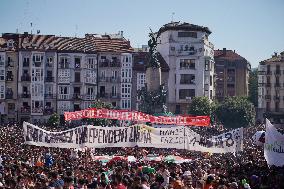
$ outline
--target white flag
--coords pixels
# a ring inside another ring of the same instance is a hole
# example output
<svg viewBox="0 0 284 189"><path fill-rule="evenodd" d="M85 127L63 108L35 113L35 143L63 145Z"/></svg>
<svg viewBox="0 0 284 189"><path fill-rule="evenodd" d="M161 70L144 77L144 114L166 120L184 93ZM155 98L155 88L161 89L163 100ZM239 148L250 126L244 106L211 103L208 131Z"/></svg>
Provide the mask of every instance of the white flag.
<svg viewBox="0 0 284 189"><path fill-rule="evenodd" d="M277 129L272 125L268 119L266 119L266 131L265 136L264 155L268 165L283 166L284 164L284 135L277 131Z"/></svg>

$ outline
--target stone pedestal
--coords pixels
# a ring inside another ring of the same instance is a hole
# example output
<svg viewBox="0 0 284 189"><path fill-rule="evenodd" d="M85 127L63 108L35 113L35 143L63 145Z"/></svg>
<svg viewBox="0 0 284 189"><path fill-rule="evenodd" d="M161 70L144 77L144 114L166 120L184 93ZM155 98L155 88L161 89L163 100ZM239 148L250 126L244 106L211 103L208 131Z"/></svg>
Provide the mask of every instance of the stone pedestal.
<svg viewBox="0 0 284 189"><path fill-rule="evenodd" d="M149 92L155 91L158 90L161 84L161 68L154 68L150 67L146 69L146 78L147 88Z"/></svg>

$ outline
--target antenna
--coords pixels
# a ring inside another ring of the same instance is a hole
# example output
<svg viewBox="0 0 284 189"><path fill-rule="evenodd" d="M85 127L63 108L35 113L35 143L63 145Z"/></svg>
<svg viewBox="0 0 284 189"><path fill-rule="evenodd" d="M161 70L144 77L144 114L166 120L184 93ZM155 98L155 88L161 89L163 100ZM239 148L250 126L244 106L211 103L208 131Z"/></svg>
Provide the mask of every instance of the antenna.
<svg viewBox="0 0 284 189"><path fill-rule="evenodd" d="M175 12L172 12L171 17L171 23L173 23Z"/></svg>
<svg viewBox="0 0 284 189"><path fill-rule="evenodd" d="M31 35L33 32L32 33L33 28L32 30L33 23L31 21L30 25L31 29Z"/></svg>

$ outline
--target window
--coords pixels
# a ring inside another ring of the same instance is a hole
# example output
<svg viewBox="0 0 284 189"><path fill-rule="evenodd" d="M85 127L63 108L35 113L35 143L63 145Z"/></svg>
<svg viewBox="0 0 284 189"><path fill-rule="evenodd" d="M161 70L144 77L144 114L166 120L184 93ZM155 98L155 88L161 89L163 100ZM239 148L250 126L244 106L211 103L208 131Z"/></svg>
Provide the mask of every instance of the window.
<svg viewBox="0 0 284 189"><path fill-rule="evenodd" d="M7 73L6 80L9 81L13 81L13 75L12 71L7 71Z"/></svg>
<svg viewBox="0 0 284 189"><path fill-rule="evenodd" d="M266 110L269 111L270 111L270 102L268 100L266 103Z"/></svg>
<svg viewBox="0 0 284 189"><path fill-rule="evenodd" d="M46 85L45 88L45 94L51 95L52 93L53 95L53 86L49 85Z"/></svg>
<svg viewBox="0 0 284 189"><path fill-rule="evenodd" d="M178 37L186 37L197 38L197 32L178 32Z"/></svg>
<svg viewBox="0 0 284 189"><path fill-rule="evenodd" d="M122 85L121 90L121 97L124 98L130 98L131 94L131 84L122 84L121 87Z"/></svg>
<svg viewBox="0 0 284 189"><path fill-rule="evenodd" d="M0 71L0 81L5 81L5 71L6 70L2 69Z"/></svg>
<svg viewBox="0 0 284 189"><path fill-rule="evenodd" d="M32 69L32 81L43 81L43 70L41 69Z"/></svg>
<svg viewBox="0 0 284 189"><path fill-rule="evenodd" d="M214 98L213 97L213 92L214 91L210 90L210 99Z"/></svg>
<svg viewBox="0 0 284 189"><path fill-rule="evenodd" d="M118 72L116 71L112 71L112 78L117 78L118 76Z"/></svg>
<svg viewBox="0 0 284 189"><path fill-rule="evenodd" d="M214 85L213 84L213 78L210 74L210 86Z"/></svg>
<svg viewBox="0 0 284 189"><path fill-rule="evenodd" d="M112 96L117 96L117 87L116 86L112 86L112 94L111 92Z"/></svg>
<svg viewBox="0 0 284 189"><path fill-rule="evenodd" d="M195 97L195 89L180 89L179 92L179 99L187 99L189 97Z"/></svg>
<svg viewBox="0 0 284 189"><path fill-rule="evenodd" d="M61 57L60 60L60 67L58 68L68 69L69 67L68 58L66 57Z"/></svg>
<svg viewBox="0 0 284 189"><path fill-rule="evenodd" d="M106 76L106 71L101 71L101 75L100 73L101 78L105 78Z"/></svg>
<svg viewBox="0 0 284 189"><path fill-rule="evenodd" d="M75 68L80 68L81 59L78 57L76 57L75 60Z"/></svg>
<svg viewBox="0 0 284 189"><path fill-rule="evenodd" d="M191 74L181 74L180 83L181 84L195 84L195 75Z"/></svg>
<svg viewBox="0 0 284 189"><path fill-rule="evenodd" d="M180 114L181 112L181 110L180 105L176 105L175 112L175 114Z"/></svg>
<svg viewBox="0 0 284 189"><path fill-rule="evenodd" d="M62 100L66 99L69 99L70 90L69 86L59 86L59 99L64 99Z"/></svg>
<svg viewBox="0 0 284 189"><path fill-rule="evenodd" d="M180 69L195 69L195 59L181 59L180 62Z"/></svg>
<svg viewBox="0 0 284 189"><path fill-rule="evenodd" d="M210 61L209 60L205 60L205 71L209 71Z"/></svg>
<svg viewBox="0 0 284 189"><path fill-rule="evenodd" d="M5 99L5 84L0 84L0 99Z"/></svg>
<svg viewBox="0 0 284 189"><path fill-rule="evenodd" d="M47 57L47 63L52 64L53 62L53 57Z"/></svg>
<svg viewBox="0 0 284 189"><path fill-rule="evenodd" d="M75 82L80 82L80 72L75 72Z"/></svg>
<svg viewBox="0 0 284 189"><path fill-rule="evenodd" d="M87 68L90 69L95 69L96 67L96 60L93 58L87 58Z"/></svg>
<svg viewBox="0 0 284 189"><path fill-rule="evenodd" d="M131 103L130 99L122 99L121 102L122 107L121 105L122 109L130 109L131 105Z"/></svg>
<svg viewBox="0 0 284 189"><path fill-rule="evenodd" d="M41 62L43 58L44 57L40 54L34 54L33 57L33 61L36 62Z"/></svg>
<svg viewBox="0 0 284 189"><path fill-rule="evenodd" d="M91 83L95 84L96 82L96 71L88 70L86 70L85 82L87 83Z"/></svg>
<svg viewBox="0 0 284 189"><path fill-rule="evenodd" d="M275 102L275 112L279 112L279 102Z"/></svg>
<svg viewBox="0 0 284 189"><path fill-rule="evenodd" d="M141 90L142 88L143 87L144 87L146 82L146 78L145 73L137 73L137 90Z"/></svg>
<svg viewBox="0 0 284 189"><path fill-rule="evenodd" d="M23 67L29 67L29 57L24 57L23 62Z"/></svg>
<svg viewBox="0 0 284 189"><path fill-rule="evenodd" d="M41 84L36 84L32 83L31 86L31 96L38 97L39 97L43 96L44 92L44 90L43 92L44 86Z"/></svg>
<svg viewBox="0 0 284 189"><path fill-rule="evenodd" d="M69 83L70 81L70 70L58 70L58 82L65 83Z"/></svg>
<svg viewBox="0 0 284 189"><path fill-rule="evenodd" d="M59 104L57 105L59 110L59 114L63 114L65 111L69 111L71 107L71 106L70 102L61 102L63 101L57 103Z"/></svg>

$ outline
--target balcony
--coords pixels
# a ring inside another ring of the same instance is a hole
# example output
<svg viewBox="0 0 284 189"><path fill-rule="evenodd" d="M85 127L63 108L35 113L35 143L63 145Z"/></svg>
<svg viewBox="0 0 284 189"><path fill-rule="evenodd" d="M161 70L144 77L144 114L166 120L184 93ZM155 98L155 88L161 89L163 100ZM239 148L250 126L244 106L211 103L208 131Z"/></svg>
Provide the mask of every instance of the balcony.
<svg viewBox="0 0 284 189"><path fill-rule="evenodd" d="M36 107L32 108L32 109L31 113L34 114L42 114L43 112L43 108L41 107Z"/></svg>
<svg viewBox="0 0 284 189"><path fill-rule="evenodd" d="M69 100L70 98L70 94L58 94L58 99L63 100Z"/></svg>
<svg viewBox="0 0 284 189"><path fill-rule="evenodd" d="M21 93L21 98L30 98L31 96L31 94L27 93L23 93L22 95Z"/></svg>
<svg viewBox="0 0 284 189"><path fill-rule="evenodd" d="M21 81L29 81L30 82L31 81L31 77L28 75L25 75L21 76Z"/></svg>
<svg viewBox="0 0 284 189"><path fill-rule="evenodd" d="M109 95L106 93L99 93L98 96L98 98L108 98Z"/></svg>
<svg viewBox="0 0 284 189"><path fill-rule="evenodd" d="M266 72L264 71L258 71L258 75L266 75Z"/></svg>
<svg viewBox="0 0 284 189"><path fill-rule="evenodd" d="M99 61L99 67L109 67L110 63L111 62L107 59L103 59Z"/></svg>
<svg viewBox="0 0 284 189"><path fill-rule="evenodd" d="M76 100L82 100L83 98L81 97L83 96L78 93L74 93L76 94L73 94L73 99Z"/></svg>
<svg viewBox="0 0 284 189"><path fill-rule="evenodd" d="M46 94L44 95L45 99L55 99L56 98L56 94Z"/></svg>
<svg viewBox="0 0 284 189"><path fill-rule="evenodd" d="M120 98L120 94L116 93L117 94L110 94L110 98L113 99L119 99Z"/></svg>
<svg viewBox="0 0 284 189"><path fill-rule="evenodd" d="M33 66L36 67L41 67L42 66L42 62L33 62Z"/></svg>
<svg viewBox="0 0 284 189"><path fill-rule="evenodd" d="M50 115L54 113L54 112L53 108L49 107L48 107L44 109L44 114L46 115Z"/></svg>
<svg viewBox="0 0 284 189"><path fill-rule="evenodd" d="M281 75L281 71L279 70L277 70L273 72L275 73L273 74L277 75Z"/></svg>
<svg viewBox="0 0 284 189"><path fill-rule="evenodd" d="M70 63L64 63L62 62L60 63L58 68L61 69L69 69L70 67Z"/></svg>
<svg viewBox="0 0 284 189"><path fill-rule="evenodd" d="M107 77L99 77L99 82L108 82L109 80L109 78Z"/></svg>
<svg viewBox="0 0 284 189"><path fill-rule="evenodd" d="M280 83L275 83L274 86L279 88L281 86Z"/></svg>
<svg viewBox="0 0 284 189"><path fill-rule="evenodd" d="M13 75L10 75L6 77L6 81L13 81Z"/></svg>
<svg viewBox="0 0 284 189"><path fill-rule="evenodd" d="M54 82L54 77L45 77L45 82Z"/></svg>
<svg viewBox="0 0 284 189"><path fill-rule="evenodd" d="M31 109L30 106L25 106L27 107L21 107L20 113L21 112L23 114L30 114L31 113Z"/></svg>
<svg viewBox="0 0 284 189"><path fill-rule="evenodd" d="M272 71L268 70L267 72L266 70L266 75L271 75L272 73Z"/></svg>
<svg viewBox="0 0 284 189"><path fill-rule="evenodd" d="M87 94L86 96L85 94L84 100L95 100L96 99L96 95L94 94Z"/></svg>
<svg viewBox="0 0 284 189"><path fill-rule="evenodd" d="M6 97L5 95L6 99L13 99L13 93L6 93Z"/></svg>
<svg viewBox="0 0 284 189"><path fill-rule="evenodd" d="M266 83L265 87L266 86L267 87L271 87L271 83Z"/></svg>
<svg viewBox="0 0 284 189"><path fill-rule="evenodd" d="M110 77L109 80L110 82L115 83L120 83L121 81L120 77Z"/></svg>
<svg viewBox="0 0 284 189"><path fill-rule="evenodd" d="M23 67L29 67L29 62L23 62Z"/></svg>
<svg viewBox="0 0 284 189"><path fill-rule="evenodd" d="M265 95L265 99L267 100L271 100L271 95Z"/></svg>
<svg viewBox="0 0 284 189"><path fill-rule="evenodd" d="M0 67L5 67L5 62L0 60Z"/></svg>
<svg viewBox="0 0 284 189"><path fill-rule="evenodd" d="M12 61L7 61L7 65L5 66L10 67L14 67L14 62Z"/></svg>
<svg viewBox="0 0 284 189"><path fill-rule="evenodd" d="M280 96L275 96L272 98L276 101L280 101Z"/></svg>
<svg viewBox="0 0 284 189"><path fill-rule="evenodd" d="M110 63L110 67L120 67L121 65L121 63L117 60L115 61L111 61Z"/></svg>
<svg viewBox="0 0 284 189"><path fill-rule="evenodd" d="M46 63L46 67L48 68L52 68L53 66L53 64L51 63Z"/></svg>

